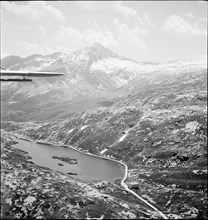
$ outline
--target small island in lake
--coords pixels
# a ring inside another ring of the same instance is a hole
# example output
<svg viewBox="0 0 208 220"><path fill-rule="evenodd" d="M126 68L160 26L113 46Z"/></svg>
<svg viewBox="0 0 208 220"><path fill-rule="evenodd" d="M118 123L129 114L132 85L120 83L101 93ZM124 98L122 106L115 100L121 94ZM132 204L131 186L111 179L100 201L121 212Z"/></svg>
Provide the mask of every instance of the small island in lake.
<svg viewBox="0 0 208 220"><path fill-rule="evenodd" d="M58 163L59 166L65 166L61 163Z"/></svg>
<svg viewBox="0 0 208 220"><path fill-rule="evenodd" d="M73 175L79 175L76 173L69 172L69 173L66 174Z"/></svg>
<svg viewBox="0 0 208 220"><path fill-rule="evenodd" d="M64 157L52 156L53 159L57 159L70 164L77 164L78 163L77 159L73 159L68 157Z"/></svg>

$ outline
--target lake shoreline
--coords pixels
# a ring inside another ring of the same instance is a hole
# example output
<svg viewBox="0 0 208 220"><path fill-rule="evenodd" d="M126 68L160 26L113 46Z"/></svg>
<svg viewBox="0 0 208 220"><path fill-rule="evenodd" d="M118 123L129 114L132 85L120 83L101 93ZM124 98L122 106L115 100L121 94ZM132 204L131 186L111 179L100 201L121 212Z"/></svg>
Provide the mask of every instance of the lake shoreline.
<svg viewBox="0 0 208 220"><path fill-rule="evenodd" d="M77 149L70 145L56 145L52 143L43 142L39 141L35 142L24 137L18 137L17 135L13 134L11 134L15 137L19 139L37 144L49 145L57 147L57 146L59 147L70 148L82 154L90 156L95 157L102 159L109 160L118 163L123 166L124 166L124 176L120 183L123 188L128 192L135 196L156 212L164 219L168 219L164 214L151 204L147 201L135 193L135 192L128 188L128 186L125 182L128 176L128 166L124 163L121 161L116 160L111 158L107 158L102 156L96 155L89 153L83 152Z"/></svg>

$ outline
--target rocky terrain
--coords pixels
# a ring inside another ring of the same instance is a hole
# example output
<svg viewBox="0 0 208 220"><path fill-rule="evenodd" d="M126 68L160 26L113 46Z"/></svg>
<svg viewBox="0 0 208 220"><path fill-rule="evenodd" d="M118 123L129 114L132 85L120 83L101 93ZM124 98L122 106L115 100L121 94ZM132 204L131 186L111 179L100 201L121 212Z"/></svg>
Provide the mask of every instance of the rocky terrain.
<svg viewBox="0 0 208 220"><path fill-rule="evenodd" d="M147 207L137 201L131 194L127 194L119 185L105 181L97 181L87 182L75 180L68 175L65 175L59 172L53 171L47 168L35 165L33 162L29 161L30 157L27 153L12 147L16 142L12 136L2 130L1 133L1 219L18 219L22 218L31 219L86 219L94 218L99 219L118 219L159 218L158 214L151 210Z"/></svg>
<svg viewBox="0 0 208 220"><path fill-rule="evenodd" d="M113 158L125 162L129 168L127 183L136 193L149 201L170 218L191 218L196 219L207 218L207 86L207 70L206 61L198 62L178 61L161 64L139 63L119 57L108 51L102 54L102 57L94 58L88 72L84 71L87 77L84 81L92 88L99 92L103 100L100 104L95 106L95 97L82 110L75 105L77 111L72 114L71 110L66 110L59 114L52 108L53 118L61 116L58 120L49 121L38 120L36 113L34 113L35 120L29 122L27 116L21 117L19 121L27 122L17 122L18 114L11 118L6 111L3 118L9 120L2 121L1 126L5 131L14 133L35 141L42 141L62 145L70 145L82 151ZM84 57L75 59L75 55L80 55L80 51L63 58L64 62L71 60L79 63ZM126 195L114 193L118 198L126 200ZM3 96L5 103L11 95ZM95 81L91 81L88 75L92 75ZM59 106L65 106L63 99ZM6 110L11 105L4 104ZM83 72L80 70L79 74L80 78ZM107 76L110 83L106 84ZM59 83L61 79L52 83ZM30 111L28 110L27 115L31 115ZM83 49L81 54L86 54ZM26 111L21 105L21 110ZM102 80L98 77L102 74ZM33 93L39 91L34 89ZM26 99L25 104L30 100Z"/></svg>
<svg viewBox="0 0 208 220"><path fill-rule="evenodd" d="M1 60L1 65L12 70L26 70L55 71L65 73L65 75L60 77L42 78L33 78L33 82L23 84L20 82L1 83L1 93L2 115L2 120L23 121L42 121L58 119L65 119L80 111L88 110L99 107L108 107L120 100L128 94L154 83L158 83L174 75L179 71L190 71L206 68L206 59L199 62L181 61L169 62L165 63L139 62L122 57L114 53L100 44L96 43L91 46L78 50L71 54L55 53L47 55L34 54L25 58L14 56L8 56Z"/></svg>

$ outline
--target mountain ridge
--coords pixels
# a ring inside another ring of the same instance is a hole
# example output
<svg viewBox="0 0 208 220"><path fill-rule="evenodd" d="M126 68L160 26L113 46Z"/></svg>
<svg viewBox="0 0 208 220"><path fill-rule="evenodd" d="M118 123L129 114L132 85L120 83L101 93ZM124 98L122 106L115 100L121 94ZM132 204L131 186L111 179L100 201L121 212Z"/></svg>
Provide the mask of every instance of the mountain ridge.
<svg viewBox="0 0 208 220"><path fill-rule="evenodd" d="M57 57L42 57L31 64L35 64L40 68L54 70L65 69L66 73L64 77L49 79L36 79L30 84L2 84L3 120L0 127L6 132L11 132L32 141L38 141L52 144L57 146L70 145L79 150L93 154L115 159L123 162L128 165L129 170L126 184L133 189L139 195L160 206L160 210L170 218L177 218L207 219L207 169L207 61L177 61L159 64L149 64L137 63L115 57L107 57L108 52L99 55L99 60L92 51L92 58L89 53L89 47L69 56ZM8 153L7 159L13 161ZM32 68L28 64L27 68Z"/></svg>
<svg viewBox="0 0 208 220"><path fill-rule="evenodd" d="M134 189L137 194L148 199L151 203L158 204L162 212L171 218L207 218L207 175L207 69L199 70L177 72L166 79L159 82L149 84L141 89L136 89L132 92L113 104L107 107L92 108L87 110L79 111L64 119L38 122L16 122L12 121L2 122L1 126L5 131L12 132L17 135L32 141L38 141L60 146L66 145L70 145L79 150L93 154L115 159L123 162L128 165L129 170L126 184ZM135 81L135 86L139 86ZM135 181L137 185L135 188Z"/></svg>
<svg viewBox="0 0 208 220"><path fill-rule="evenodd" d="M78 50L70 54L66 54L57 52L47 55L34 54L24 58L17 57L18 61L14 61L14 57L11 57L11 64L10 69L19 70L59 71L66 74L60 77L46 78L33 78L33 81L29 84L15 83L2 83L2 93L3 119L8 120L12 119L15 120L40 120L66 117L70 114L96 107L101 107L105 103L114 103L126 96L153 83L158 83L181 72L206 68L206 63L189 62L187 61L158 64L152 63L143 63L135 62L127 58L121 57L105 47L102 44L96 43L91 46ZM46 118L43 112L49 112ZM8 68L9 62L7 57L6 62ZM55 106L63 106L58 110ZM2 60L2 65L4 65L4 60Z"/></svg>

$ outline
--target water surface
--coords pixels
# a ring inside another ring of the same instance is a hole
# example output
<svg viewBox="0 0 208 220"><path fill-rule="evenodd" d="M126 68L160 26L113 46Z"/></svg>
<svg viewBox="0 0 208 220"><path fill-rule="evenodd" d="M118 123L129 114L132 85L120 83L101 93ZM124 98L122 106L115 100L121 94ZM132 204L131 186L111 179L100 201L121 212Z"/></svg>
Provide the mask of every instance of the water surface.
<svg viewBox="0 0 208 220"><path fill-rule="evenodd" d="M116 179L120 178L121 180L124 176L124 166L116 162L95 157L89 155L83 154L71 148L67 148L56 146L43 144L39 144L26 141L22 140L18 140L19 144L13 146L29 153L32 158L32 160L35 164L50 168L51 169L59 171L63 173L75 173L79 175L70 175L75 178L86 180L106 180L112 182ZM65 162L58 159L53 159L52 156L64 157L68 157L72 159L77 159L79 163L75 164L69 164ZM60 162L63 166L58 165Z"/></svg>

